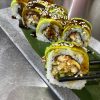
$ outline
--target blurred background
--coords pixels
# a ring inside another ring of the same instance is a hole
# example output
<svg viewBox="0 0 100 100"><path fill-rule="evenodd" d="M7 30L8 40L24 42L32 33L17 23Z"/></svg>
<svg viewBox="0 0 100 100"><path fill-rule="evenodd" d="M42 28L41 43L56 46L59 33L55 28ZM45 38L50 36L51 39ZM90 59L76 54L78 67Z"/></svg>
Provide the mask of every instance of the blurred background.
<svg viewBox="0 0 100 100"><path fill-rule="evenodd" d="M10 2L13 0L0 0L0 8L5 8L10 6ZM70 7L70 3L71 5L72 0L66 0L64 1L67 1L66 6L68 10ZM62 4L63 6L63 2L64 0L55 0L56 3L58 4Z"/></svg>
<svg viewBox="0 0 100 100"><path fill-rule="evenodd" d="M10 4L11 0L0 0L0 10L1 8L5 8L9 6L10 6Z"/></svg>

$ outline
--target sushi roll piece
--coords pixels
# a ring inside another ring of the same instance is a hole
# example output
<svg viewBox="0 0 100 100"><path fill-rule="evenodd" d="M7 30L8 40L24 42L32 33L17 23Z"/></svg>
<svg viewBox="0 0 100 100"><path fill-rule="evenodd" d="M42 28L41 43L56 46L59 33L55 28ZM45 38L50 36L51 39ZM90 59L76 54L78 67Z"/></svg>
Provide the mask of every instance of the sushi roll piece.
<svg viewBox="0 0 100 100"><path fill-rule="evenodd" d="M91 35L91 31L92 29L91 25L88 21L81 18L73 18L70 20L69 21L65 28L63 32L62 39L68 41L72 41L76 43L78 45L82 47L87 47L89 43Z"/></svg>
<svg viewBox="0 0 100 100"><path fill-rule="evenodd" d="M86 80L69 81L63 82L59 82L59 78L60 79L63 77L67 77L71 76L76 77L79 75L80 76L82 76L88 73L89 71L89 59L88 55L83 48L77 46L73 43L71 42L67 42L62 41L54 43L51 46L46 48L45 55L45 67L47 71L47 75L46 73L47 78L50 82L51 83L59 86L66 87L72 89L78 89L78 90L83 88L85 86L86 82Z"/></svg>
<svg viewBox="0 0 100 100"><path fill-rule="evenodd" d="M32 1L28 2L28 3L26 7L24 7L22 14L22 19L23 25L27 27L27 28L31 28L31 29L35 30L38 23L40 19L40 18L44 18L44 17L48 16L48 11L47 13L46 7L48 7L49 3L44 1Z"/></svg>
<svg viewBox="0 0 100 100"><path fill-rule="evenodd" d="M43 0L41 3L41 1L39 2L45 6L46 13L47 13L49 14L45 17L48 18L54 19L60 23L64 26L67 24L68 18L68 11L62 6L57 5L53 3L48 2L50 3L46 2L44 4Z"/></svg>
<svg viewBox="0 0 100 100"><path fill-rule="evenodd" d="M50 5L50 6L48 10L50 18L54 19L58 21L64 26L67 24L68 18L68 13L66 9L64 7L56 5L57 4L54 4Z"/></svg>
<svg viewBox="0 0 100 100"><path fill-rule="evenodd" d="M22 15L23 8L28 4L26 3L30 0L12 0L11 5L12 14L12 18L14 18L20 20Z"/></svg>
<svg viewBox="0 0 100 100"><path fill-rule="evenodd" d="M37 39L45 42L54 42L60 40L62 33L62 25L60 23L53 19L42 18L39 22L36 29L36 33Z"/></svg>

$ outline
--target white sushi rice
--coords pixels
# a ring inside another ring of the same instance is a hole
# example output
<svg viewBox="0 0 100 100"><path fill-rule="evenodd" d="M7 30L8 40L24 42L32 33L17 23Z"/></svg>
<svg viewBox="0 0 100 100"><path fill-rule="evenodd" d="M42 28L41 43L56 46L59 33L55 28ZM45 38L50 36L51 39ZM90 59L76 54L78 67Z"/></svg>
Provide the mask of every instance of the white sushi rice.
<svg viewBox="0 0 100 100"><path fill-rule="evenodd" d="M38 40L46 42L50 42L44 35L44 34L37 33L37 38Z"/></svg>
<svg viewBox="0 0 100 100"><path fill-rule="evenodd" d="M50 25L50 23L44 23L46 24L42 24L41 28L39 29L40 30L36 29L36 35L38 40L46 42L51 42L44 36L46 35L42 34L42 30L46 28L46 27Z"/></svg>
<svg viewBox="0 0 100 100"><path fill-rule="evenodd" d="M11 7L12 13L12 15L16 17L16 19L20 20L21 18L21 17L18 13L18 8L20 8L20 5L16 3L17 4L15 4Z"/></svg>
<svg viewBox="0 0 100 100"><path fill-rule="evenodd" d="M71 89L75 89L79 90L83 88L84 86L85 88L86 80L71 81L65 82L59 82L58 80L54 79L54 78L51 72L52 68L52 63L55 57L60 54L60 55L63 54L69 55L77 60L79 61L77 62L81 63L83 60L81 56L82 55L76 55L75 57L75 52L74 52L70 50L65 50L61 49L63 50L60 49L59 54L57 51L57 55L54 51L51 51L48 55L47 64L46 62L47 74L46 74L48 81L49 79L50 83L57 85L60 87L66 87Z"/></svg>

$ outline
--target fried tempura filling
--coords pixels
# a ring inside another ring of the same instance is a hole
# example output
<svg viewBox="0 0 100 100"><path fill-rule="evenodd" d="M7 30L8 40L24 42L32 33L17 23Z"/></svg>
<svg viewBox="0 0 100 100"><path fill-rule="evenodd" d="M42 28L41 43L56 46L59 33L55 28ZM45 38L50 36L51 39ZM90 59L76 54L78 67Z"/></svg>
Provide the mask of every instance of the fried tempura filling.
<svg viewBox="0 0 100 100"><path fill-rule="evenodd" d="M58 26L54 25L51 25L47 27L43 30L43 34L49 39L47 40L53 41L57 41L60 36L60 30Z"/></svg>
<svg viewBox="0 0 100 100"><path fill-rule="evenodd" d="M82 38L78 32L71 32L68 37L67 40L75 42L81 45L85 44L84 43L83 39Z"/></svg>
<svg viewBox="0 0 100 100"><path fill-rule="evenodd" d="M54 62L52 64L52 71L51 72L55 79L60 79L58 78L69 76L73 76L77 74L80 70L80 64L70 56L66 55L62 55L55 57Z"/></svg>

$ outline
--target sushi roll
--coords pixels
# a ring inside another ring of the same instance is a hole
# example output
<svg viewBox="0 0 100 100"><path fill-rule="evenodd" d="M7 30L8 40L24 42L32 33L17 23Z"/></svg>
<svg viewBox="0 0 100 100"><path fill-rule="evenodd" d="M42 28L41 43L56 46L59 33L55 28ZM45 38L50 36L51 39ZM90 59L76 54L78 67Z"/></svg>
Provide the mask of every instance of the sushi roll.
<svg viewBox="0 0 100 100"><path fill-rule="evenodd" d="M54 42L60 40L62 33L62 25L60 23L53 19L42 18L39 22L36 29L36 33L37 39L45 42Z"/></svg>
<svg viewBox="0 0 100 100"><path fill-rule="evenodd" d="M12 16L14 18L20 20L22 15L23 8L28 4L26 3L30 0L12 0L11 4Z"/></svg>
<svg viewBox="0 0 100 100"><path fill-rule="evenodd" d="M68 18L68 13L66 9L64 7L56 5L57 4L52 4L49 8L49 10L48 10L50 18L54 19L58 21L64 26L67 24Z"/></svg>
<svg viewBox="0 0 100 100"><path fill-rule="evenodd" d="M51 46L46 48L45 55L45 67L47 71L47 75L46 73L47 78L50 82L51 83L59 86L66 87L72 89L81 89L85 86L86 82L86 80L69 81L65 82L59 82L59 78L60 79L63 77L67 77L71 76L76 77L79 75L80 76L82 76L88 73L89 71L89 59L88 55L83 48L77 46L73 43L71 42L67 42L62 41L54 43Z"/></svg>
<svg viewBox="0 0 100 100"><path fill-rule="evenodd" d="M31 5L33 1L34 2L41 2L43 5L43 1L45 6L46 3L44 2L52 3L55 1L51 0L12 0L11 5L12 13L13 17L15 17L17 19L21 19L22 12L24 7L28 4L27 3Z"/></svg>
<svg viewBox="0 0 100 100"><path fill-rule="evenodd" d="M70 20L69 21L65 28L63 32L62 39L68 41L72 41L76 43L78 45L82 47L87 47L89 43L91 35L91 31L92 29L91 25L88 21L81 18L73 18Z"/></svg>
<svg viewBox="0 0 100 100"><path fill-rule="evenodd" d="M26 7L24 7L22 14L22 21L25 27L26 26L27 27L35 30L38 23L41 17L42 18L49 16L48 15L48 13L46 9L48 7L49 3L44 1L32 1L28 2L28 3Z"/></svg>

